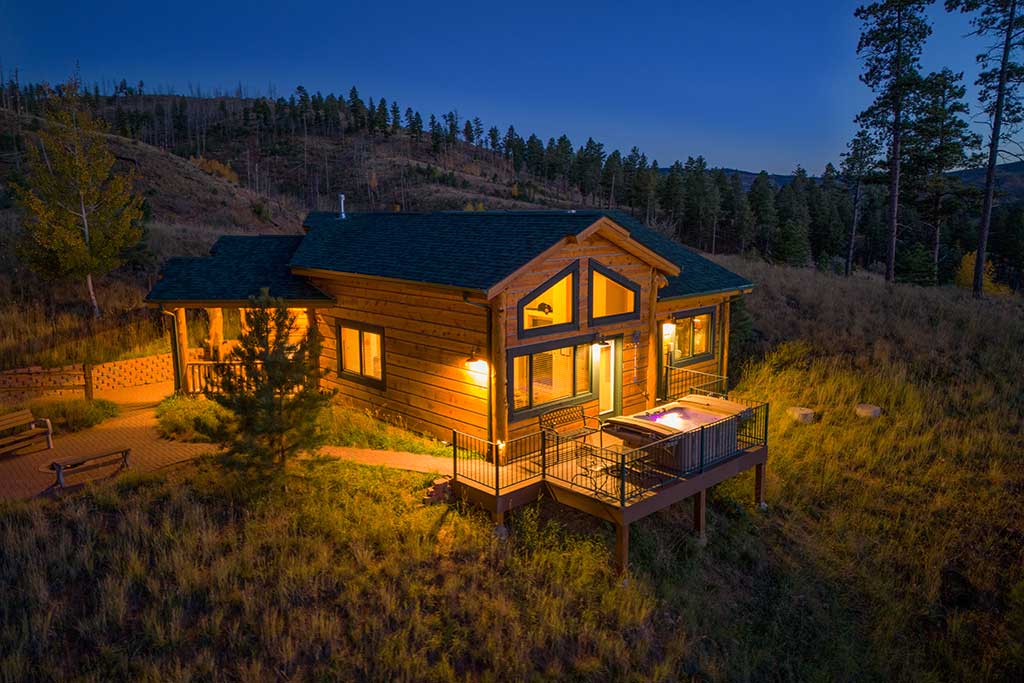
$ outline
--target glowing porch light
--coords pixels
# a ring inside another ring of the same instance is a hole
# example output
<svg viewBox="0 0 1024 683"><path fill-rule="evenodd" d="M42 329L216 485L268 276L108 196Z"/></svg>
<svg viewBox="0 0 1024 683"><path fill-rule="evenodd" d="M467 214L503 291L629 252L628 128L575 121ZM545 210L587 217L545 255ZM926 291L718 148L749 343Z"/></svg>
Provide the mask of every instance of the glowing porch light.
<svg viewBox="0 0 1024 683"><path fill-rule="evenodd" d="M490 368L487 360L479 357L475 349L465 361L465 367L471 372L478 374L486 374Z"/></svg>

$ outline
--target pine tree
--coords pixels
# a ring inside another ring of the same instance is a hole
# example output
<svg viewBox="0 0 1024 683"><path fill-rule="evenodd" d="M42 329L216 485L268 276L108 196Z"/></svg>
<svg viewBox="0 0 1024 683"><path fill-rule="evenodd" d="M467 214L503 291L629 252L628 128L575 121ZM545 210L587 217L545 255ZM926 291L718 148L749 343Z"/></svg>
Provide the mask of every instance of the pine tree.
<svg viewBox="0 0 1024 683"><path fill-rule="evenodd" d="M473 127L473 136L477 145L482 147L484 144L484 128L481 119L478 117L474 117L472 125Z"/></svg>
<svg viewBox="0 0 1024 683"><path fill-rule="evenodd" d="M889 243L886 262L886 281L894 282L897 238L901 164L903 158L902 141L908 126L908 108L910 100L920 81L918 70L920 51L931 30L923 14L930 0L881 0L857 8L854 15L864 23L857 51L864 59L864 72L860 79L876 93L876 98L870 107L857 117L861 125L874 129L888 141L889 199Z"/></svg>
<svg viewBox="0 0 1024 683"><path fill-rule="evenodd" d="M278 475L283 476L288 461L303 452L315 452L326 440L319 416L330 405L331 395L320 388L324 373L319 362L322 343L318 327L314 322L298 342L291 341L297 335L296 319L283 300L270 298L265 290L261 297L252 299L246 316L247 328L231 357L232 363L215 366L219 391L209 393L207 397L232 412L234 427L223 439L229 453L253 465L276 469Z"/></svg>
<svg viewBox="0 0 1024 683"><path fill-rule="evenodd" d="M375 117L376 127L379 132L386 134L389 132L389 108L388 110L386 99L382 98L378 103Z"/></svg>
<svg viewBox="0 0 1024 683"><path fill-rule="evenodd" d="M396 134L400 131L401 125L401 121L400 108L396 100L391 106L391 133Z"/></svg>
<svg viewBox="0 0 1024 683"><path fill-rule="evenodd" d="M77 78L73 78L56 93L47 98L46 125L38 131L39 144L28 148L27 185L14 187L24 214L25 241L22 246L23 256L33 271L49 279L84 278L94 317L101 316L92 276L107 273L119 264L122 252L141 239L142 198L133 192L134 173L118 174L113 171L115 160L103 136L105 125L82 106Z"/></svg>
<svg viewBox="0 0 1024 683"><path fill-rule="evenodd" d="M413 124L411 130L412 137L417 142L421 141L424 128L423 121L421 114L417 111L414 115L413 120Z"/></svg>
<svg viewBox="0 0 1024 683"><path fill-rule="evenodd" d="M931 257L933 277L937 282L943 225L944 221L956 206L951 201L964 194L966 189L959 179L949 175L950 171L977 164L981 159L970 153L981 146L980 136L972 132L966 119L970 109L964 101L965 89L962 83L962 73L957 74L948 69L929 74L923 81L913 103L914 118L907 140L907 173L909 182L915 193L915 206L932 232Z"/></svg>
<svg viewBox="0 0 1024 683"><path fill-rule="evenodd" d="M759 250L763 256L769 256L771 247L774 240L778 225L778 218L775 205L775 188L766 171L762 170L755 178L748 194L748 200L754 221L754 232L758 245Z"/></svg>
<svg viewBox="0 0 1024 683"><path fill-rule="evenodd" d="M602 170L600 186L603 198L607 207L612 208L617 205L617 193L621 193L623 185L622 166L622 157L619 151L615 149L606 159ZM555 142L551 140L551 146Z"/></svg>
<svg viewBox="0 0 1024 683"><path fill-rule="evenodd" d="M488 131L488 141L491 151L498 153L502 152L500 133L497 127L493 126Z"/></svg>
<svg viewBox="0 0 1024 683"><path fill-rule="evenodd" d="M469 144L473 144L475 140L474 136L474 132L472 124L470 120L466 120L463 130L463 137L465 141Z"/></svg>
<svg viewBox="0 0 1024 683"><path fill-rule="evenodd" d="M810 216L807 202L806 185L806 173L798 167L795 179L781 189L776 198L776 208L778 219L778 231L771 248L772 257L778 262L796 266L807 266L812 258L809 237Z"/></svg>
<svg viewBox="0 0 1024 683"><path fill-rule="evenodd" d="M860 224L865 184L875 169L880 151L877 139L866 129L862 128L848 144L841 163L841 176L852 193L852 216L849 224L847 246L845 257L845 276L851 276L857 232Z"/></svg>
<svg viewBox="0 0 1024 683"><path fill-rule="evenodd" d="M444 143L444 133L442 128L435 115L431 114L429 121L429 127L432 151L435 155L440 153Z"/></svg>
<svg viewBox="0 0 1024 683"><path fill-rule="evenodd" d="M367 112L366 107L359 95L357 88L353 85L349 94L348 105L351 116L351 127L353 131L359 131L364 129L367 124Z"/></svg>
<svg viewBox="0 0 1024 683"><path fill-rule="evenodd" d="M946 10L973 14L972 23L975 35L990 39L992 43L988 50L978 55L977 60L982 69L975 83L980 89L979 100L989 118L990 124L984 194L979 231L977 257L975 263L973 294L977 299L984 296L988 241L994 199L996 167L1002 143L1009 141L1015 127L1024 122L1024 103L1021 98L1021 85L1024 81L1024 65L1019 60L1024 43L1024 12L1019 0L946 0Z"/></svg>

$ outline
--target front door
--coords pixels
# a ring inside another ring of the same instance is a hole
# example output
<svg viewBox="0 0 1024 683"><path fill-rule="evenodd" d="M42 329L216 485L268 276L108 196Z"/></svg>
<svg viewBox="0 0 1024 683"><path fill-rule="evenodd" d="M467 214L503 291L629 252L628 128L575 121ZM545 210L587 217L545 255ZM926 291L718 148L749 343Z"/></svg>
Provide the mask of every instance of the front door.
<svg viewBox="0 0 1024 683"><path fill-rule="evenodd" d="M617 414L621 401L618 395L621 385L621 341L615 338L597 346L597 369L598 385L597 390L600 415L610 415Z"/></svg>

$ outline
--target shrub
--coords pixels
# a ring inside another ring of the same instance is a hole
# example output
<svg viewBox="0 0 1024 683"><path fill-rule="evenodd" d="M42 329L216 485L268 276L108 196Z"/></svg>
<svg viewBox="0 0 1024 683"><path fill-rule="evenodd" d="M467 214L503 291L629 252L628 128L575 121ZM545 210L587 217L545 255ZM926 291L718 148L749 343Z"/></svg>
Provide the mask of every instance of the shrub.
<svg viewBox="0 0 1024 683"><path fill-rule="evenodd" d="M96 425L119 414L119 408L115 403L104 399L67 399L65 400L43 400L32 402L30 407L36 417L50 419L55 431L59 433L67 433L76 432Z"/></svg>
<svg viewBox="0 0 1024 683"><path fill-rule="evenodd" d="M230 164L226 164L214 159L208 159L201 157L190 157L189 161L198 168L207 173L224 179L233 184L239 184L239 179L238 174L231 168Z"/></svg>
<svg viewBox="0 0 1024 683"><path fill-rule="evenodd" d="M449 456L451 451L449 446L432 438L418 435L403 428L376 418L370 412L335 406L323 418L324 427L328 435L328 443L333 445L421 453L438 456Z"/></svg>
<svg viewBox="0 0 1024 683"><path fill-rule="evenodd" d="M954 280L957 287L968 289L973 289L974 273L976 265L976 252L972 251L965 254L962 258ZM983 277L983 289L986 293L995 294L1005 294L1009 292L1006 287L995 282L995 272L992 263L987 261L985 265Z"/></svg>
<svg viewBox="0 0 1024 683"><path fill-rule="evenodd" d="M160 403L156 408L157 428L162 437L187 442L212 442L217 440L230 429L231 413L210 400L203 398L193 398L182 396L171 396Z"/></svg>

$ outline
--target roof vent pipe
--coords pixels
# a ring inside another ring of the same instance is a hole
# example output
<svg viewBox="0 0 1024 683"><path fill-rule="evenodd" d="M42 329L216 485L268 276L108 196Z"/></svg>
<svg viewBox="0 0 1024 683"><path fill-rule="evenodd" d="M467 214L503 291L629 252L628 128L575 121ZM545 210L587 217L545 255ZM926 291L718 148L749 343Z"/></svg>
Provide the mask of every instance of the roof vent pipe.
<svg viewBox="0 0 1024 683"><path fill-rule="evenodd" d="M338 196L339 202L339 212L338 219L342 220L346 219L345 208L345 194L340 192Z"/></svg>

